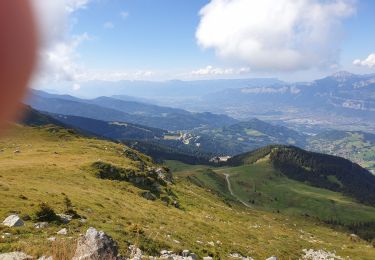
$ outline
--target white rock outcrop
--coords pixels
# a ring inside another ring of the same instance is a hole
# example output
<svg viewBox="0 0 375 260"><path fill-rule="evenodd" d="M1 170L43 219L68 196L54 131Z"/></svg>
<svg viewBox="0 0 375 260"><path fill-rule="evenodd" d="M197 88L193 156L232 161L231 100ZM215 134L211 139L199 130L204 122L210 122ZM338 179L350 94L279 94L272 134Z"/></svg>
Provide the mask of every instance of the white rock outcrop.
<svg viewBox="0 0 375 260"><path fill-rule="evenodd" d="M22 252L13 252L9 253L6 253L0 254L0 260L29 260L33 259L32 257Z"/></svg>
<svg viewBox="0 0 375 260"><path fill-rule="evenodd" d="M12 215L8 216L3 222L3 225L10 227L15 227L24 226L24 223L22 219L17 215Z"/></svg>
<svg viewBox="0 0 375 260"><path fill-rule="evenodd" d="M82 236L78 239L76 251L74 256L72 260L95 260L100 259L113 260L117 259L118 253L118 247L116 242L109 236L102 231L97 231L95 228L91 227L86 231L86 234Z"/></svg>
<svg viewBox="0 0 375 260"><path fill-rule="evenodd" d="M341 257L336 255L335 253L330 252L320 249L322 250L316 250L312 249L306 250L308 249L303 249L304 254L302 257L302 259L311 260L341 260L345 259Z"/></svg>

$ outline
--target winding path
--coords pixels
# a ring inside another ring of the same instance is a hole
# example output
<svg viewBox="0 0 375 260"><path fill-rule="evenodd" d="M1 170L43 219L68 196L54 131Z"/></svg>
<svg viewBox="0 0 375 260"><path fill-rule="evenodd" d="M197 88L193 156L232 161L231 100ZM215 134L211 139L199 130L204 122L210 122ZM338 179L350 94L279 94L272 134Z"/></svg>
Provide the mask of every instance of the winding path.
<svg viewBox="0 0 375 260"><path fill-rule="evenodd" d="M232 190L231 184L229 179L230 175L224 173L224 177L225 176L228 188L229 191L232 196L234 197L245 206L251 208L252 208L252 206L246 202L244 201L235 194L234 193Z"/></svg>

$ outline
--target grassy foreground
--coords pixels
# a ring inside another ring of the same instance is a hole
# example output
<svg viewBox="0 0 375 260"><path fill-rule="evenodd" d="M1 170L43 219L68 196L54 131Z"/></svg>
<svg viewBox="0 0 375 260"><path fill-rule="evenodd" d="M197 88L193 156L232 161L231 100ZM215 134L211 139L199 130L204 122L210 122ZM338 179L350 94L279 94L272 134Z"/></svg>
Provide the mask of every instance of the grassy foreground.
<svg viewBox="0 0 375 260"><path fill-rule="evenodd" d="M136 244L148 254L155 255L162 249L170 249L176 252L188 249L202 256L212 255L216 259L227 259L229 253L237 252L261 260L274 254L281 259L299 259L303 249L323 249L333 252L340 256L355 259L375 259L375 249L364 241L353 242L346 232L338 230L333 230L311 219L297 216L288 216L267 211L247 208L237 203L229 203L210 189L197 186L184 177L187 173L202 169L200 167L190 168L186 165L183 173L176 172L175 184L171 186L181 205L181 209L169 206L160 200L150 201L139 195L143 191L127 182L97 179L87 166L99 160L123 167L137 169L138 163L121 155L122 145L100 140L83 138L67 131L48 128L36 128L16 126L11 136L0 139L0 220L15 212L21 215L34 215L39 203L46 202L58 213L62 212L64 207L63 201L66 196L71 200L78 214L88 219L86 223L75 220L65 225L50 224L46 229L35 229L31 220L26 221L26 227L14 228L0 227L0 253L21 250L35 257L43 255L54 255L56 259L68 259L72 255L76 238L90 226L103 230L112 236L119 244L122 253L126 255L129 244ZM55 235L57 231L64 227L68 228L68 236ZM51 242L46 239L52 236L58 237L56 242ZM178 170L183 165L175 164L173 169ZM2 237L5 232L12 235Z"/></svg>

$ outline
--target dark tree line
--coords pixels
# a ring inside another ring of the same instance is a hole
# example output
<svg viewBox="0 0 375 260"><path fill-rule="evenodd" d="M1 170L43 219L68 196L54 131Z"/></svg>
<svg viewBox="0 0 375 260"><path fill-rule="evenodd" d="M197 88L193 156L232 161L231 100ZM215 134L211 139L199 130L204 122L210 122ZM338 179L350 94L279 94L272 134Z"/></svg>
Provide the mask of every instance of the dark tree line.
<svg viewBox="0 0 375 260"><path fill-rule="evenodd" d="M296 180L309 183L314 186L340 192L352 197L356 198L359 202L375 206L375 177L369 171L350 161L339 157L310 152L291 146L275 149L271 152L270 157L273 165L288 177ZM327 179L333 175L337 182Z"/></svg>

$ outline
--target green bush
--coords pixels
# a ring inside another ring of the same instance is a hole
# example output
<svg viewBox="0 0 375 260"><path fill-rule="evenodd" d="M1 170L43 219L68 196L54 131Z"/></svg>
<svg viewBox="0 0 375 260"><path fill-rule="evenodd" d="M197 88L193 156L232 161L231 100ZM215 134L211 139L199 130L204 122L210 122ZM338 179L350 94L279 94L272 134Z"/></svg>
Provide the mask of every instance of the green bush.
<svg viewBox="0 0 375 260"><path fill-rule="evenodd" d="M35 213L35 220L38 221L44 221L49 222L58 221L59 219L55 212L54 211L50 206L45 203L41 203L39 206L38 210Z"/></svg>

